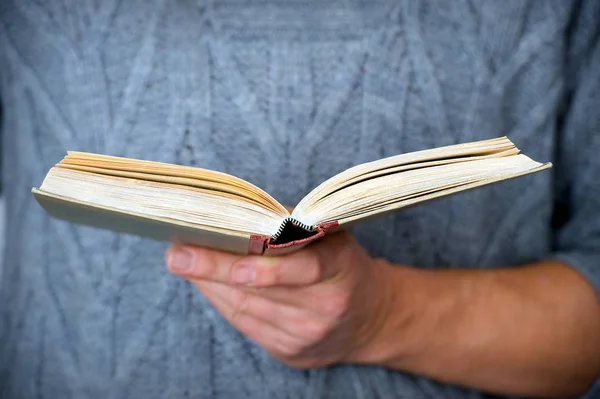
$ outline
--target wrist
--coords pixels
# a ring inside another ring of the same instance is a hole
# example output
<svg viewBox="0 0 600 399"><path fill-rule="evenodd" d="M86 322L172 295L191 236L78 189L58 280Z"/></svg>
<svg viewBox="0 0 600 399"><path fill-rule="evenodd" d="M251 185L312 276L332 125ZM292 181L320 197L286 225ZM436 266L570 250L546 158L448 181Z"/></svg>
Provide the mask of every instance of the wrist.
<svg viewBox="0 0 600 399"><path fill-rule="evenodd" d="M424 286L424 282L419 270L403 266L394 265L382 260L377 260L381 275L378 290L379 303L377 309L377 327L373 332L367 344L354 354L353 362L399 368L397 364L408 358L418 356L427 345L428 327L423 321L429 319L423 315L430 310L424 308L430 305L425 297L427 290Z"/></svg>
<svg viewBox="0 0 600 399"><path fill-rule="evenodd" d="M404 266L392 265L388 263L382 290L386 305L386 316L376 334L362 353L362 362L412 372L417 371L426 365L432 354L440 353L440 349L450 344L459 333L459 320L463 318L459 313L463 311L463 304L469 295L468 291L469 281L464 279L461 273L450 271L437 271L418 269ZM456 295L462 291L463 295Z"/></svg>

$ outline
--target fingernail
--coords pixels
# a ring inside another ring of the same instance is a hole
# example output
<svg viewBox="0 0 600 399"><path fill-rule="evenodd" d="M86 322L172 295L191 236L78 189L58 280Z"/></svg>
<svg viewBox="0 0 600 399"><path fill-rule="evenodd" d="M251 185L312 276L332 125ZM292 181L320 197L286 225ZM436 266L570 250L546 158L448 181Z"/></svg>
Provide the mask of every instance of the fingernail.
<svg viewBox="0 0 600 399"><path fill-rule="evenodd" d="M170 268L174 271L179 272L183 272L192 269L193 265L193 260L194 256L192 252L184 248L177 248L171 250L168 255L168 263Z"/></svg>
<svg viewBox="0 0 600 399"><path fill-rule="evenodd" d="M240 265L234 272L232 278L234 283L241 284L251 284L255 280L256 276L256 271L252 268L248 266Z"/></svg>

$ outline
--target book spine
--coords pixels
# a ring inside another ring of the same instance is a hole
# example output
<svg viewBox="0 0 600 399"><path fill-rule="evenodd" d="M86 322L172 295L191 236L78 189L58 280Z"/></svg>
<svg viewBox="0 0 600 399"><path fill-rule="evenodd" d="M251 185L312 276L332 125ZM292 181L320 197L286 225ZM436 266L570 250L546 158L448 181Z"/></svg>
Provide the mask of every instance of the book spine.
<svg viewBox="0 0 600 399"><path fill-rule="evenodd" d="M287 254L296 251L321 238L326 235L327 231L335 228L340 224L336 221L333 222L318 224L317 229L316 228L317 233L309 237L291 241L281 244L273 244L274 239L268 239L265 244L265 249L263 254L267 256L278 256Z"/></svg>
<svg viewBox="0 0 600 399"><path fill-rule="evenodd" d="M255 235L251 235L250 238L248 248L248 255L261 255L264 253L267 242L270 238L267 236Z"/></svg>
<svg viewBox="0 0 600 399"><path fill-rule="evenodd" d="M271 240L273 241L277 239L282 233L286 225L289 223L293 224L293 225L301 228L311 232L314 232L318 230L318 226L311 226L304 223L294 218L290 217L286 217L282 222L278 230L275 234L271 236Z"/></svg>

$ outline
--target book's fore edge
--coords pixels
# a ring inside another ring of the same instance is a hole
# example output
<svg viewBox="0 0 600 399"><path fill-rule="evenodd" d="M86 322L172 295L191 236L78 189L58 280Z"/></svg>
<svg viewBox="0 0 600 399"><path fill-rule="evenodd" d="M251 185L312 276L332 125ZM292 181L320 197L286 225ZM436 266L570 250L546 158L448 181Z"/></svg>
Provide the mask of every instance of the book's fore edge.
<svg viewBox="0 0 600 399"><path fill-rule="evenodd" d="M40 206L52 217L74 223L116 232L136 235L160 241L168 241L176 243L205 246L244 255L249 253L251 233L230 231L206 226L199 226L184 222L148 216L104 206L100 206L46 192L34 187L31 191Z"/></svg>
<svg viewBox="0 0 600 399"><path fill-rule="evenodd" d="M438 199L465 191L497 183L519 177L535 173L552 167L552 162L547 162L535 168L526 171L508 175L495 179L491 179L468 184L443 191L434 193L404 201L400 204L381 210L372 211L365 214L359 215L344 219L338 219L339 225L335 228L346 228L359 223L396 212L402 209L414 206L432 200Z"/></svg>

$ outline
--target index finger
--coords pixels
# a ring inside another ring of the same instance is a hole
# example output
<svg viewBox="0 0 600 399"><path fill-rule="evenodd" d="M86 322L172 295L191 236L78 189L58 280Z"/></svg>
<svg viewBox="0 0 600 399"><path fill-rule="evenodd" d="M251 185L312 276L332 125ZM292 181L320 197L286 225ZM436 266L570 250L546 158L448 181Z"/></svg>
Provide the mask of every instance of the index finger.
<svg viewBox="0 0 600 399"><path fill-rule="evenodd" d="M166 263L171 272L188 279L207 280L236 285L248 285L260 287L275 285L291 285L308 284L318 281L320 273L318 260L308 251L302 251L296 254L280 257L240 256L224 252L198 247L181 245L171 246L166 255Z"/></svg>
<svg viewBox="0 0 600 399"><path fill-rule="evenodd" d="M352 261L357 261L357 259L350 259L356 251L349 251L352 247L353 243L349 235L345 233L336 233L302 249L296 252L278 257L270 257L252 256L241 259L233 266L232 277L232 283L247 284L257 287L288 286L308 285L332 279L336 276L345 263Z"/></svg>
<svg viewBox="0 0 600 399"><path fill-rule="evenodd" d="M189 279L202 279L231 284L249 285L256 287L309 285L335 276L339 263L347 261L342 255L349 241L344 233L337 233L316 243L291 254L278 257L248 256L241 256L215 250L193 246L179 245L172 246L166 253L166 262L169 270L173 273Z"/></svg>

